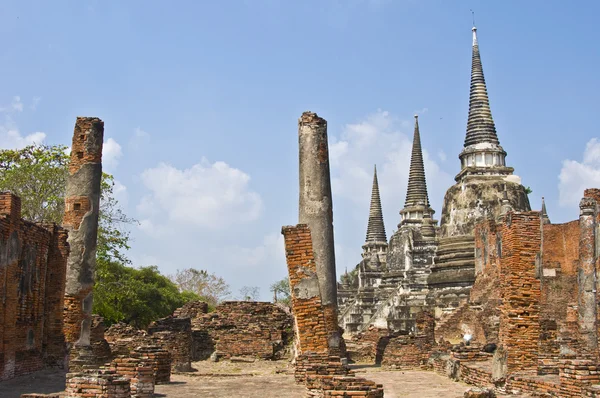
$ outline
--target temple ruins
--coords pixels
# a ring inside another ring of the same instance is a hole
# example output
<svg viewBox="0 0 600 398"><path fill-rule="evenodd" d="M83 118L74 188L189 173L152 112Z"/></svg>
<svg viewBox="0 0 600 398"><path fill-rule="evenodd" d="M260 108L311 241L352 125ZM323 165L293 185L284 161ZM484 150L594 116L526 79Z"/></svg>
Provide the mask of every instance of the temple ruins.
<svg viewBox="0 0 600 398"><path fill-rule="evenodd" d="M104 121L91 117L77 117L72 141L63 226L35 223L22 219L20 198L9 191L0 194L0 383L42 370L56 369L62 391L50 394L26 393L21 398L149 398L160 394L157 389L186 382L172 383L174 377L202 378L239 377L235 374L211 373L197 375L198 363L233 364L285 363L280 375L307 397L383 397L386 385L376 381L382 372L399 379L409 370L474 385L464 397L494 397L500 395L563 397L600 397L600 279L600 189L591 187L582 192L578 219L562 224L552 223L543 198L540 211L531 210L527 189L508 164L493 119L481 61L477 31L473 27L471 82L466 135L455 182L446 192L438 224L429 200L421 139L428 126L415 115L407 190L397 229L388 240L383 217L378 176L374 167L366 235L360 263L337 279L334 245L334 212L330 173L327 121L313 112L303 112L298 121L299 167L298 222L281 228L291 295L291 308L276 302L225 301L210 309L206 302L192 301L141 330L120 322L106 327L102 318L92 314L104 128Z"/></svg>

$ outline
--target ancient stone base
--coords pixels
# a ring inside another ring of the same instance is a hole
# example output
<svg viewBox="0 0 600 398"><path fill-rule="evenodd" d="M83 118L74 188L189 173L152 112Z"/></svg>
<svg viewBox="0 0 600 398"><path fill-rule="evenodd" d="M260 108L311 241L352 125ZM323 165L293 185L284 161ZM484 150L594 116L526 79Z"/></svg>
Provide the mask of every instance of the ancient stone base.
<svg viewBox="0 0 600 398"><path fill-rule="evenodd" d="M85 369L93 369L98 368L100 364L93 350L92 346L88 345L73 345L69 351L69 364L68 368L71 373L75 372L79 372Z"/></svg>
<svg viewBox="0 0 600 398"><path fill-rule="evenodd" d="M115 371L107 370L90 370L76 373L68 373L66 377L66 388L64 398L127 398L131 397L130 384L129 380L119 375Z"/></svg>
<svg viewBox="0 0 600 398"><path fill-rule="evenodd" d="M559 365L559 377L562 396L567 397L580 397L586 388L594 384L600 384L600 368L595 361L589 360L562 360Z"/></svg>
<svg viewBox="0 0 600 398"><path fill-rule="evenodd" d="M111 365L111 370L114 370L118 374L130 380L131 398L150 398L154 396L154 374L153 363L147 362L136 358L121 357L114 359Z"/></svg>
<svg viewBox="0 0 600 398"><path fill-rule="evenodd" d="M170 382L171 372L171 357L168 351L156 345L139 346L132 352L131 356L150 363L153 370L153 375L155 384L167 384Z"/></svg>

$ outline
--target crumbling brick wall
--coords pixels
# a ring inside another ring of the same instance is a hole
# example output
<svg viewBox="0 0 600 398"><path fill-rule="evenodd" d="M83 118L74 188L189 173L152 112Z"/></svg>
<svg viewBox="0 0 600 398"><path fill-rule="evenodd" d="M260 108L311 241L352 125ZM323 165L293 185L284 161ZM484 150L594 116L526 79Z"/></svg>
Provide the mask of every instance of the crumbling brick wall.
<svg viewBox="0 0 600 398"><path fill-rule="evenodd" d="M104 337L109 344L113 356L122 355L126 356L139 345L147 344L149 340L147 332L136 328L128 324L120 322L110 326L104 333Z"/></svg>
<svg viewBox="0 0 600 398"><path fill-rule="evenodd" d="M382 329L371 325L366 331L357 333L350 336L346 341L348 357L351 361L363 363L381 363L384 347L382 339L388 337L391 332L387 329Z"/></svg>
<svg viewBox="0 0 600 398"><path fill-rule="evenodd" d="M378 344L378 348L382 351L380 363L384 366L403 368L426 368L435 344L434 334L435 322L433 315L428 311L423 311L417 315L416 322L416 332L414 335L392 334L386 337L382 337Z"/></svg>
<svg viewBox="0 0 600 398"><path fill-rule="evenodd" d="M189 318L176 318L170 316L158 320L152 323L148 328L148 333L154 342L170 352L172 361L172 368L174 371L187 372L192 370L191 366L192 352L192 336L191 323Z"/></svg>
<svg viewBox="0 0 600 398"><path fill-rule="evenodd" d="M176 318L190 318L192 322L192 328L194 328L194 321L199 318L204 314L208 313L208 303L198 300L194 300L196 301L191 301L185 304L180 308L176 309L172 315Z"/></svg>
<svg viewBox="0 0 600 398"><path fill-rule="evenodd" d="M540 336L538 370L538 374L558 374L561 348L561 332L568 339L575 337L576 331L576 322L568 323L568 306L577 302L577 264L579 256L579 221L575 220L564 224L544 224L542 231L542 248L541 265L539 273L541 284L540 311Z"/></svg>
<svg viewBox="0 0 600 398"><path fill-rule="evenodd" d="M237 301L228 301L217 306L214 312L208 313L201 313L191 319L194 345L193 354L194 361L207 359L215 350L220 357L229 358L233 356L250 356L265 359L279 359L292 336L292 316L278 305L267 302ZM190 311L181 311L177 310L176 314L190 315Z"/></svg>
<svg viewBox="0 0 600 398"><path fill-rule="evenodd" d="M500 272L500 286L501 296L499 340L499 346L494 357L497 371L493 374L495 378L501 378L511 373L527 370L537 370L537 357L540 332L539 304L540 300L540 282L536 274L536 265L539 260L539 253L541 245L540 212L524 212L522 213L509 213L504 217L501 229Z"/></svg>
<svg viewBox="0 0 600 398"><path fill-rule="evenodd" d="M66 231L54 225L40 225L26 221L21 218L20 198L10 193L0 193L0 320L0 380L6 379L36 371L46 366L64 366L65 344L62 329L63 323L62 308L65 285L66 260L69 250Z"/></svg>
<svg viewBox="0 0 600 398"><path fill-rule="evenodd" d="M329 332L332 327L337 328L337 324L333 325L327 320L326 306L322 304L310 230L307 225L301 224L295 227L284 227L281 232L284 236L289 279L292 296L292 309L295 321L296 337L296 359L295 378L297 382L305 384L308 390L309 396L329 397L334 396L357 396L375 398L383 398L383 386L364 379L355 378L346 366L342 365L340 356L331 354L328 339L333 337Z"/></svg>

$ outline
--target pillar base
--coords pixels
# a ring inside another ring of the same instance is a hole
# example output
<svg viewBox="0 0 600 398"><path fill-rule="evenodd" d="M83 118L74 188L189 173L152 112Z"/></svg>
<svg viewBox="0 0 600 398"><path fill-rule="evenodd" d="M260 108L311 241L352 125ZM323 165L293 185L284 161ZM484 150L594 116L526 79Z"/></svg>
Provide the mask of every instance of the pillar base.
<svg viewBox="0 0 600 398"><path fill-rule="evenodd" d="M68 368L69 372L80 372L87 369L97 369L101 365L97 360L92 348L90 345L72 345L69 350L69 359Z"/></svg>

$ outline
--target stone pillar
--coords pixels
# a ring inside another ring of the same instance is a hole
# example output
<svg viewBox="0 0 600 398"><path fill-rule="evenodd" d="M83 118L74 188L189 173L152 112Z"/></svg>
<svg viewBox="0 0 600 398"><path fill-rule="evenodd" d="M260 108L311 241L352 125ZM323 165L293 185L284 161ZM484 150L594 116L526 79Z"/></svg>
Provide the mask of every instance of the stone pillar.
<svg viewBox="0 0 600 398"><path fill-rule="evenodd" d="M65 298L65 337L71 351L71 358L75 359L79 356L73 352L89 349L92 303L93 299L92 292L95 274L96 252L102 166L101 161L103 140L104 124L99 118L78 117L75 124L65 202L65 212L63 224L69 235L70 252L67 263Z"/></svg>
<svg viewBox="0 0 600 398"><path fill-rule="evenodd" d="M328 150L327 127L327 121L312 112L304 112L299 120L299 178L300 182L299 209L299 223L308 225L312 235L312 241L321 298L326 315L330 349L335 352L340 348L340 335L337 324L337 290L334 245L332 199Z"/></svg>
<svg viewBox="0 0 600 398"><path fill-rule="evenodd" d="M596 308L596 244L595 240L596 218L596 200L592 198L588 198L584 197L580 203L580 211L579 224L580 228L579 251L578 276L578 319L580 338L580 344L581 354L586 354L595 355L597 351Z"/></svg>

